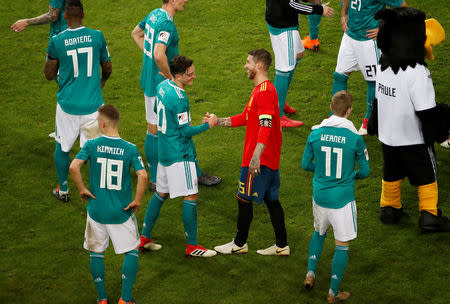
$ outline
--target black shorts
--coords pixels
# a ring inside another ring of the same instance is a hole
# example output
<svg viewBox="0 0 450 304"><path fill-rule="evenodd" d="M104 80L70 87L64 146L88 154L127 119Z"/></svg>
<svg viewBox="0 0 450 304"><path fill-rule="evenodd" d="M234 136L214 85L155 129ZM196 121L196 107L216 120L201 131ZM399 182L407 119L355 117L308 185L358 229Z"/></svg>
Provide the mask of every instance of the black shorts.
<svg viewBox="0 0 450 304"><path fill-rule="evenodd" d="M383 167L383 180L390 182L400 180L407 176L411 185L417 186L429 184L435 182L437 177L437 165L433 147L423 144L419 145L401 146L394 147L382 144L383 158L384 162Z"/></svg>

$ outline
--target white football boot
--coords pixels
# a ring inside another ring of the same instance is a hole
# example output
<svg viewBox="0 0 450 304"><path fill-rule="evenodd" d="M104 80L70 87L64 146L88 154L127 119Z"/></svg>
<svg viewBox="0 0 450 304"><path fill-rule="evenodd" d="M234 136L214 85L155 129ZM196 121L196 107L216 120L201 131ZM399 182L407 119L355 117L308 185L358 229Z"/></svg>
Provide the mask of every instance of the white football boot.
<svg viewBox="0 0 450 304"><path fill-rule="evenodd" d="M288 245L282 248L280 248L276 245L273 245L265 249L257 250L257 253L261 255L271 255L286 256L286 257L290 255L290 249Z"/></svg>
<svg viewBox="0 0 450 304"><path fill-rule="evenodd" d="M232 241L223 245L217 246L213 249L219 253L228 255L231 254L244 254L248 252L248 247L247 243L240 247L235 244L233 239Z"/></svg>

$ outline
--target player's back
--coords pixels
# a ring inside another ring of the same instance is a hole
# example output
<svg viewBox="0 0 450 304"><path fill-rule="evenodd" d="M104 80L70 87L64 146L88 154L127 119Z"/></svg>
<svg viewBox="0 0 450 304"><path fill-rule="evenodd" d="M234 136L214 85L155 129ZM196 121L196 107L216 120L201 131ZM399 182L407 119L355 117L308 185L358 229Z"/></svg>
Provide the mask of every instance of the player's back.
<svg viewBox="0 0 450 304"><path fill-rule="evenodd" d="M308 139L308 143L312 146L315 162L315 166L313 182L313 196L316 203L324 207L331 208L341 208L347 203L354 200L355 163L358 153L361 154L365 152L365 143L361 136L346 128L330 127L322 127L312 131Z"/></svg>
<svg viewBox="0 0 450 304"><path fill-rule="evenodd" d="M151 12L140 22L139 26L145 30L145 34L143 56L143 65L140 82L141 82L141 86L147 96L156 96L156 87L160 82L164 80L163 76L159 74L159 69L154 59L154 54L155 44L160 43L164 44L166 47L166 54L168 62L179 53L178 46L179 37L172 17L166 10L159 8Z"/></svg>
<svg viewBox="0 0 450 304"><path fill-rule="evenodd" d="M172 80L166 80L157 85L157 99L156 106L158 134L158 147L159 161L163 166L168 166L176 162L185 161L195 161L195 154L193 150L192 137L187 137L183 136L180 129L185 126L189 126L191 120L189 103L185 91L177 86Z"/></svg>
<svg viewBox="0 0 450 304"><path fill-rule="evenodd" d="M109 137L104 135L100 137L87 142L80 153L87 153L90 160L90 190L97 199L90 199L87 209L91 218L100 223L116 224L125 222L133 212L130 210L123 210L132 200L132 187L131 183L130 166L136 171L145 168L136 146L118 137Z"/></svg>
<svg viewBox="0 0 450 304"><path fill-rule="evenodd" d="M77 115L89 114L95 112L103 102L100 79L100 63L109 60L109 53L106 46L106 42L102 32L90 29L82 26L75 29L67 29L58 35L51 38L47 51L50 59L57 59L59 63L59 89L57 95L57 99L59 104L66 113Z"/></svg>
<svg viewBox="0 0 450 304"><path fill-rule="evenodd" d="M363 41L371 39L367 37L367 30L373 29L378 27L378 21L374 19L375 14L382 9L387 5L395 7L399 6L404 0L349 0L348 17L348 29L347 33L352 39Z"/></svg>

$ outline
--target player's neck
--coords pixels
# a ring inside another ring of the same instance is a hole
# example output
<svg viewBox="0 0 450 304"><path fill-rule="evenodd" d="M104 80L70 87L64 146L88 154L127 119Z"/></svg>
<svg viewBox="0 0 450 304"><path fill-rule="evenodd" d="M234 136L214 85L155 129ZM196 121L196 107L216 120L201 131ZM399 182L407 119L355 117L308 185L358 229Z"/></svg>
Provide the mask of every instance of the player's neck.
<svg viewBox="0 0 450 304"><path fill-rule="evenodd" d="M103 130L100 131L106 136L113 137L120 137L118 130L119 129L105 129Z"/></svg>
<svg viewBox="0 0 450 304"><path fill-rule="evenodd" d="M162 7L162 9L166 10L173 18L176 12L175 8L171 6L168 4L163 4Z"/></svg>
<svg viewBox="0 0 450 304"><path fill-rule="evenodd" d="M75 29L82 26L82 22L81 18L80 20L69 20L68 18L67 22L68 24L68 28L73 29Z"/></svg>
<svg viewBox="0 0 450 304"><path fill-rule="evenodd" d="M184 90L184 85L179 81L175 79L171 80L179 87Z"/></svg>
<svg viewBox="0 0 450 304"><path fill-rule="evenodd" d="M263 82L268 80L268 76L267 73L256 73L255 77L254 75L253 81L255 85L256 86L260 85Z"/></svg>

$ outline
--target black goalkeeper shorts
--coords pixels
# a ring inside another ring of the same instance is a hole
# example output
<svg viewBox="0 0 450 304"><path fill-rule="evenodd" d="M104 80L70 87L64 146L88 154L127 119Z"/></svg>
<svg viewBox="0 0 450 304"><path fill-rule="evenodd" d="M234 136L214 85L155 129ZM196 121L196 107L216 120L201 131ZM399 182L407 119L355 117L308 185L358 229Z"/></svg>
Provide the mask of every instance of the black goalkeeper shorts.
<svg viewBox="0 0 450 304"><path fill-rule="evenodd" d="M396 181L408 177L410 184L416 186L425 185L435 182L437 177L437 165L433 147L423 144L419 145L401 146L394 147L382 144L383 158L384 162L383 167L383 179L389 182Z"/></svg>

